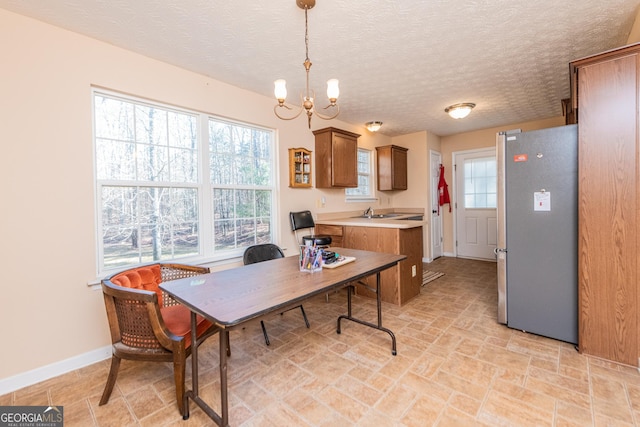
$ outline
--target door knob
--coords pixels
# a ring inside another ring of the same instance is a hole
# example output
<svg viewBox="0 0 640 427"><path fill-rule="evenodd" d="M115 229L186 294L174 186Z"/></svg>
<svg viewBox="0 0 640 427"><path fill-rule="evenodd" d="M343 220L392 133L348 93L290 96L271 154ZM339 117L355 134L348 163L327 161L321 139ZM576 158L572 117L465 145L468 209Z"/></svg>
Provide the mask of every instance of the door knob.
<svg viewBox="0 0 640 427"><path fill-rule="evenodd" d="M435 214L437 213L437 210L432 210L432 213Z"/></svg>

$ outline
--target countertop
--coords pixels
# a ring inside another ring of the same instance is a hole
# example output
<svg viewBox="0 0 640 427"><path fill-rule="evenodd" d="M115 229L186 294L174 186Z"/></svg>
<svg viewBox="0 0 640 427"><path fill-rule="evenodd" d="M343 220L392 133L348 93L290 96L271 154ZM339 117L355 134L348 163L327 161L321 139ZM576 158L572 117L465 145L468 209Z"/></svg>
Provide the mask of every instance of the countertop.
<svg viewBox="0 0 640 427"><path fill-rule="evenodd" d="M406 229L418 227L428 224L428 220L410 220L406 218L424 215L423 210L414 209L401 211L387 212L376 212L372 218L367 218L362 216L362 212L351 213L335 214L318 215L318 219L315 222L316 224L327 225L366 227L391 228ZM382 214L392 214L396 216L390 218L376 218L376 216Z"/></svg>

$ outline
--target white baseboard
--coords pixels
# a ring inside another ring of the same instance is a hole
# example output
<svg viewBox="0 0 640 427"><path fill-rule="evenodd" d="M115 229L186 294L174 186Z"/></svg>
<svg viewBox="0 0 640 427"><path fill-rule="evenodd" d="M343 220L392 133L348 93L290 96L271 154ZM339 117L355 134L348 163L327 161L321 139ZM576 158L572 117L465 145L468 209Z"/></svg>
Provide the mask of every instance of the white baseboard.
<svg viewBox="0 0 640 427"><path fill-rule="evenodd" d="M110 358L112 354L112 346L110 345L67 359L29 371L7 378L0 380L0 396L14 391L43 381L89 365L106 359Z"/></svg>

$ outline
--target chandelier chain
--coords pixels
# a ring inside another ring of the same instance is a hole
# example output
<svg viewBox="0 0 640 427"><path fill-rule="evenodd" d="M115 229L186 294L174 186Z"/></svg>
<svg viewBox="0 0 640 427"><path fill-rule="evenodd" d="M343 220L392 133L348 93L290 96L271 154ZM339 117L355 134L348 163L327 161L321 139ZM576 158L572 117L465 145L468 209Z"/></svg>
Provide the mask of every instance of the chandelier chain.
<svg viewBox="0 0 640 427"><path fill-rule="evenodd" d="M308 9L309 8L305 7L305 41L306 57L306 61L309 61L309 57L308 50L309 52L308 45L308 24L307 13Z"/></svg>

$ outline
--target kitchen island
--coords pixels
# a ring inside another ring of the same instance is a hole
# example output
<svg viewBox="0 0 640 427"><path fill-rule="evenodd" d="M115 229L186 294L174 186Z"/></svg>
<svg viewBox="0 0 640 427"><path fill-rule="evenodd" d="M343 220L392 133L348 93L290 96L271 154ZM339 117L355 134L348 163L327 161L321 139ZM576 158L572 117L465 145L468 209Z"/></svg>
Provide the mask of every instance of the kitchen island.
<svg viewBox="0 0 640 427"><path fill-rule="evenodd" d="M381 273L381 300L398 305L404 304L420 293L422 281L423 224L427 223L423 219L423 209L408 209L400 211L387 210L376 212L370 217L365 215L361 212L338 213L319 215L315 230L316 234L324 234L332 236L332 246L396 254L406 255L407 259L400 261L398 265ZM374 278L368 278L356 285L357 293L369 297L376 298Z"/></svg>

